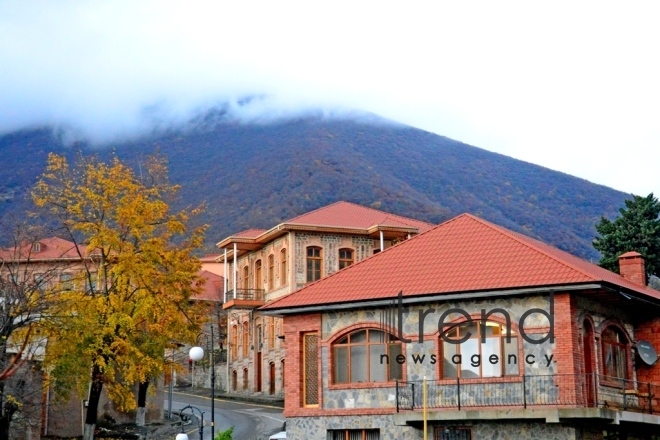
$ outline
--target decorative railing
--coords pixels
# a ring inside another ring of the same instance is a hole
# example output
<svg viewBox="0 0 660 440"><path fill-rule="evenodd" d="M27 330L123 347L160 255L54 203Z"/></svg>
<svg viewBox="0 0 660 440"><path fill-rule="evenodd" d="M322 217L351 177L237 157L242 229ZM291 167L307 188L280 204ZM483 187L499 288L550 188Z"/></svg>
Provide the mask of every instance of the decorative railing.
<svg viewBox="0 0 660 440"><path fill-rule="evenodd" d="M227 291L225 295L225 304L229 301L235 300L252 301L264 301L265 289L248 289L238 288L238 289Z"/></svg>
<svg viewBox="0 0 660 440"><path fill-rule="evenodd" d="M527 375L511 377L431 380L426 380L426 407L430 409L454 409L502 407L513 407L526 408L536 406L556 406L580 408L606 408L645 412L651 414L660 414L660 385L645 382L633 381L593 374L557 374L553 375ZM409 381L396 383L396 402L397 412L403 410L418 410L424 408L424 381Z"/></svg>

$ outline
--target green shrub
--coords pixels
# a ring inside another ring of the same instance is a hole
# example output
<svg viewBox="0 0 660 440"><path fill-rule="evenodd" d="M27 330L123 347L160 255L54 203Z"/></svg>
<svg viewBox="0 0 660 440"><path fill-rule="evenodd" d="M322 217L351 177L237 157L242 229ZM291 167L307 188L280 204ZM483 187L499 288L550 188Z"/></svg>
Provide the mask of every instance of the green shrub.
<svg viewBox="0 0 660 440"><path fill-rule="evenodd" d="M217 433L214 440L232 440L232 434L234 430L234 429L233 425L232 427L225 431L224 431Z"/></svg>

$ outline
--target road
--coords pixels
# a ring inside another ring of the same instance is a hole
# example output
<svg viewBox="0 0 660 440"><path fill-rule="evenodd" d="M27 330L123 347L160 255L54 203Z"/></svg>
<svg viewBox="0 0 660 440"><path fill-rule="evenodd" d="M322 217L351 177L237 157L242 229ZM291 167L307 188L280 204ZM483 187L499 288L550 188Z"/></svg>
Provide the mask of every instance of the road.
<svg viewBox="0 0 660 440"><path fill-rule="evenodd" d="M233 440L264 440L274 433L281 431L284 420L282 408L271 407L245 403L216 399L215 406L215 430L216 434L234 426L234 431L232 435ZM211 417L211 402L209 398L201 397L175 392L173 399L173 410L179 410L188 405L195 406L204 413L205 426L204 431L204 440L212 440L210 423ZM186 427L190 440L199 440L199 431L195 429L199 425L193 424ZM165 399L165 409L167 413L168 403ZM186 410L186 414L190 414L190 410Z"/></svg>

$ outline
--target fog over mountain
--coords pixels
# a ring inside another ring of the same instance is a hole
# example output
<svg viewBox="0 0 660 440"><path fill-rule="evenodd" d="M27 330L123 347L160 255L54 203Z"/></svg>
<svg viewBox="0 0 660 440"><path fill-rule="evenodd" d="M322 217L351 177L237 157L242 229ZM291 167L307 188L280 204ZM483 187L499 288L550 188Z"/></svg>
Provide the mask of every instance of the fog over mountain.
<svg viewBox="0 0 660 440"><path fill-rule="evenodd" d="M223 106L198 116L183 125L125 141L100 146L85 142L71 142L65 132L47 128L15 131L0 138L0 216L17 213L29 206L25 198L36 178L43 170L48 152L52 151L72 157L78 152L108 157L113 152L136 166L148 154L157 151L169 158L171 180L182 185L179 207L207 204L207 209L201 220L210 225L206 251L214 251L213 244L232 233L252 227L268 228L286 219L339 200L346 200L394 213L437 223L464 212L469 212L506 227L538 238L587 259L597 259L598 255L590 245L595 233L594 225L602 216L615 217L627 194L582 179L468 145L448 138L362 113L309 113L297 118L275 118L257 123L237 119L230 106Z"/></svg>

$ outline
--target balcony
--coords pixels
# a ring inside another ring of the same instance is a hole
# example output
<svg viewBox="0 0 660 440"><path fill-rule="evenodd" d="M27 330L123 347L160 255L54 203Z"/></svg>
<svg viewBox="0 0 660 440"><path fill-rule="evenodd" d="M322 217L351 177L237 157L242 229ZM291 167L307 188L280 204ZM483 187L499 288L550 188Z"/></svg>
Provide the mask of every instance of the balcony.
<svg viewBox="0 0 660 440"><path fill-rule="evenodd" d="M243 289L240 288L228 291L225 296L225 300L223 306L224 310L232 308L239 309L253 309L264 305L265 303L264 299L265 293L265 289Z"/></svg>
<svg viewBox="0 0 660 440"><path fill-rule="evenodd" d="M595 374L558 374L552 375L506 377L471 379L447 379L426 382L426 407L431 420L458 420L498 418L545 418L549 422L557 422L560 418L616 420L660 424L660 385L609 377ZM398 382L396 386L396 405L397 417L400 424L414 424L420 422L424 405L424 391L423 381Z"/></svg>

